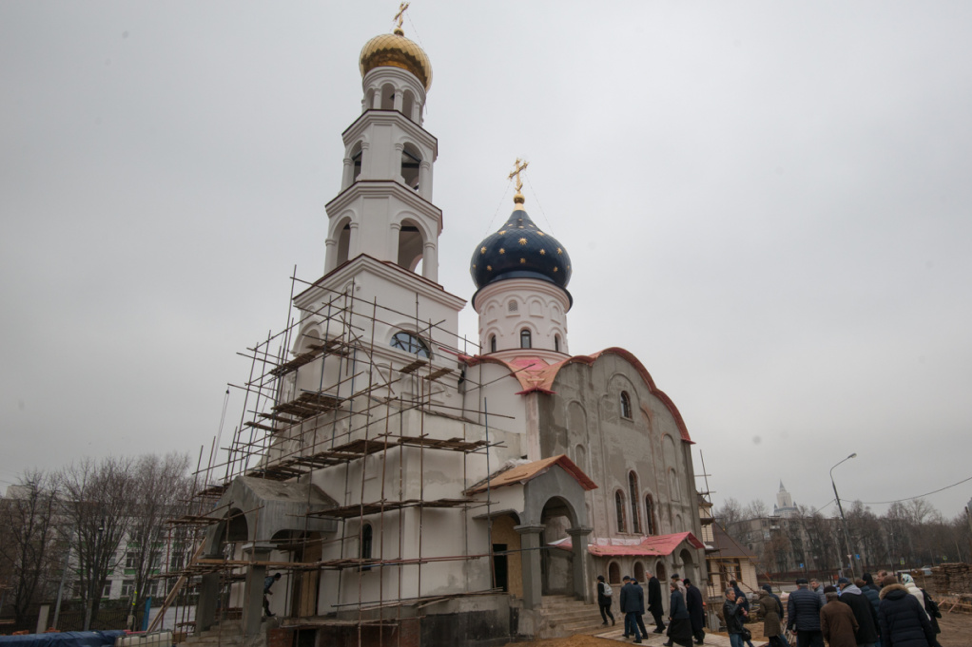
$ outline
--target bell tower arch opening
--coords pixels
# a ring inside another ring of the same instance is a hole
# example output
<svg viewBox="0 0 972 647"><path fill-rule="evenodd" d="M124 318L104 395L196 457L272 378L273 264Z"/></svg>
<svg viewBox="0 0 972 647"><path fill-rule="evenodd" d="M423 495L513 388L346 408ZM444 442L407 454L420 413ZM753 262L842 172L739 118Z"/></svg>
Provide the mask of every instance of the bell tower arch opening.
<svg viewBox="0 0 972 647"><path fill-rule="evenodd" d="M398 265L412 272L421 273L425 242L422 230L414 220L406 219L401 222L398 241L397 260Z"/></svg>

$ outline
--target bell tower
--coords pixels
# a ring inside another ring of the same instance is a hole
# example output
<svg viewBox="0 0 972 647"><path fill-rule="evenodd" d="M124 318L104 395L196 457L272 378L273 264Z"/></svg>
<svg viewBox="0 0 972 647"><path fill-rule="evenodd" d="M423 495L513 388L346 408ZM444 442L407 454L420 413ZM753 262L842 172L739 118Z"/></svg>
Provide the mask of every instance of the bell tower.
<svg viewBox="0 0 972 647"><path fill-rule="evenodd" d="M427 92L431 86L432 72L429 58L419 46L404 36L401 10L397 17L398 25L393 33L380 35L365 43L359 58L363 94L361 115L342 135L345 148L341 193L325 206L329 221L326 242L325 275L358 255L364 254L380 261L394 263L433 282L438 282L438 240L442 227L442 213L433 203L433 167L437 154L437 139L423 128Z"/></svg>

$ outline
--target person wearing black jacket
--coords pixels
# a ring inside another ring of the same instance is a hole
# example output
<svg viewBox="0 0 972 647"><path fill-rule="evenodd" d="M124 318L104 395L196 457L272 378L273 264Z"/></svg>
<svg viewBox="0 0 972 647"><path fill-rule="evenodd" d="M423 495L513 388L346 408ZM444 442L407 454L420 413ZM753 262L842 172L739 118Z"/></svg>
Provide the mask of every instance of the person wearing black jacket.
<svg viewBox="0 0 972 647"><path fill-rule="evenodd" d="M902 585L898 583L893 575L888 575L881 583L885 585L880 592L881 602L878 612L883 645L894 647L928 647L934 644L935 635L926 613L917 599Z"/></svg>
<svg viewBox="0 0 972 647"><path fill-rule="evenodd" d="M705 618L704 603L701 591L686 578L684 581L686 588L686 604L688 608L693 635L696 645L703 645L705 632L704 633Z"/></svg>
<svg viewBox="0 0 972 647"><path fill-rule="evenodd" d="M601 615L603 621L602 625L607 625L608 616L610 617L612 626L615 624L615 619L611 610L611 606L613 598L613 594L606 594L606 585L604 576L602 575L597 578L598 582L597 587L598 603Z"/></svg>
<svg viewBox="0 0 972 647"><path fill-rule="evenodd" d="M648 581L648 611L652 614L656 627L653 633L663 633L665 629L665 624L663 620L663 602L660 582L653 574Z"/></svg>
<svg viewBox="0 0 972 647"><path fill-rule="evenodd" d="M626 637L630 635L634 637L634 643L641 643L642 641L637 622L636 615L644 613L644 596L642 588L636 585L631 582L629 577L625 576L626 584L622 587L620 595L620 611L625 614L624 628Z"/></svg>
<svg viewBox="0 0 972 647"><path fill-rule="evenodd" d="M723 606L723 614L726 627L726 632L729 634L731 647L743 647L744 643L743 636L745 617L746 613L741 603L737 603L737 598L735 588L729 587L725 592L726 599Z"/></svg>
<svg viewBox="0 0 972 647"><path fill-rule="evenodd" d="M859 626L855 636L858 647L873 647L879 640L879 621L876 613L870 602L857 585L851 583L849 579L841 577L837 582L841 590L839 601L850 607Z"/></svg>
<svg viewBox="0 0 972 647"><path fill-rule="evenodd" d="M819 595L808 588L808 580L804 578L798 578L796 582L798 589L790 594L787 607L787 628L797 634L797 647L824 647L823 637L821 632L820 613L823 605Z"/></svg>

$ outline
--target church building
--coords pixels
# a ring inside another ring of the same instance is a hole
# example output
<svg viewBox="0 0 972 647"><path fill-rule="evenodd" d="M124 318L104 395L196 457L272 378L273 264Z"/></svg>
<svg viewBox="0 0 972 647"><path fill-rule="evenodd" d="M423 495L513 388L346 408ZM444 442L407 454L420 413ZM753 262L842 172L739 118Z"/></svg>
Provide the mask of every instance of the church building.
<svg viewBox="0 0 972 647"><path fill-rule="evenodd" d="M360 52L361 114L343 132L343 170L337 195L325 205L328 222L322 277L294 292L290 326L251 351L255 368L247 383L245 413L226 479L207 485L209 525L198 560L197 632L215 628L229 609L240 607L245 635L264 633L262 605L264 577L281 572L267 603L283 628L314 632L316 644L502 644L516 637L561 635L571 629L544 612L555 595L596 612L596 577L618 584L624 574L666 581L674 572L704 584L706 576L689 432L676 406L633 353L616 347L572 355L567 316L576 305L568 289L573 270L567 246L539 228L528 214L519 176L527 166L518 160L511 177L517 188L510 213L498 230L470 248L471 294L452 295L439 284L439 242L447 218L434 202L434 173L438 142L425 123L426 98L432 84L432 65L426 53L399 28L368 41ZM465 343L457 324L467 301L478 315L478 344Z"/></svg>

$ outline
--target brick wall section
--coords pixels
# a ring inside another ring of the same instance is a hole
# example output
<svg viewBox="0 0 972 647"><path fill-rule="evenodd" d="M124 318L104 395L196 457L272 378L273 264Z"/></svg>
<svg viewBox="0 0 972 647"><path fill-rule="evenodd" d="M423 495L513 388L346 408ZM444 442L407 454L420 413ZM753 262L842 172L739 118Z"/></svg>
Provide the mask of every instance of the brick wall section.
<svg viewBox="0 0 972 647"><path fill-rule="evenodd" d="M268 647L292 647L293 643L293 634L292 630L281 628L268 629L268 638L267 643Z"/></svg>
<svg viewBox="0 0 972 647"><path fill-rule="evenodd" d="M421 633L421 622L420 618L407 618L401 620L400 624L401 638L401 647L421 647L420 641Z"/></svg>

